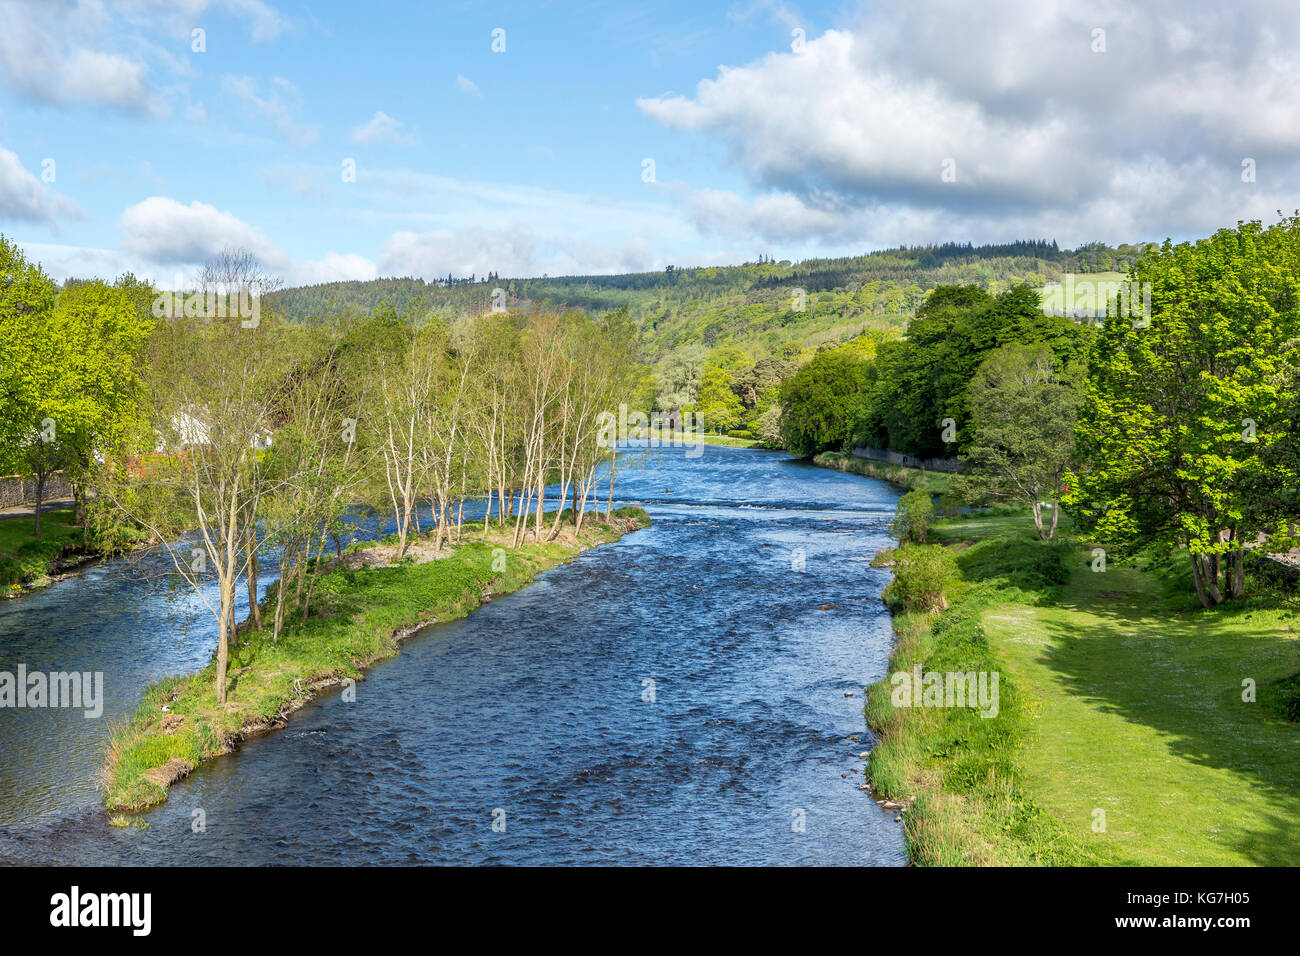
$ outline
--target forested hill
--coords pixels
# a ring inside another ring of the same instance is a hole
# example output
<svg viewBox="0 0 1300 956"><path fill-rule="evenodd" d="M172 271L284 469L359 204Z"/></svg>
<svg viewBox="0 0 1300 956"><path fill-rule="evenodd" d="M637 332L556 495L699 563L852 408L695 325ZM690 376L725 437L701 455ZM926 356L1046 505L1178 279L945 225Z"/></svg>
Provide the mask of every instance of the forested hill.
<svg viewBox="0 0 1300 956"><path fill-rule="evenodd" d="M851 338L867 328L903 327L929 290L940 284L978 284L995 293L1022 281L1040 287L1068 273L1127 271L1144 246L1092 243L1075 250L1060 250L1054 241L1035 240L984 246L952 243L885 250L861 256L788 262L760 256L758 261L727 267L673 268L654 273L503 279L495 275L448 278L434 283L412 277L329 283L277 292L277 307L290 318L305 321L342 312L366 313L386 303L402 314L480 312L491 308L494 288L504 289L509 307L570 306L599 312L626 308L643 330L652 357L685 345L735 344L762 355L792 341L807 349Z"/></svg>

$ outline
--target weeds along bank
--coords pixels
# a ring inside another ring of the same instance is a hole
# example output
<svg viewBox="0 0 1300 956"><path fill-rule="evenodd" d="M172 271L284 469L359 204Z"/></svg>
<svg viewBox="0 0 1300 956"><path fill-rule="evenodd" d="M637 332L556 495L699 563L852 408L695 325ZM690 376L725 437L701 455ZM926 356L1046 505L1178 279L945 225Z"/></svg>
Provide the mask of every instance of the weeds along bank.
<svg viewBox="0 0 1300 956"><path fill-rule="evenodd" d="M1297 711L1296 637L1287 597L1252 575L1249 595L1233 606L1200 609L1182 555L1159 554L1099 571L1092 551L1071 536L1039 541L1028 515L1005 510L938 522L929 529L931 543L882 552L876 559L896 572L883 597L894 612L897 641L887 678L868 688L865 714L879 738L866 772L878 798L903 804L905 842L912 861L922 865L1295 865L1300 851L1286 835L1300 825L1300 730L1291 718Z"/></svg>
<svg viewBox="0 0 1300 956"><path fill-rule="evenodd" d="M466 534L464 542L423 563L416 563L420 541L403 562L387 566L371 566L383 544L371 544L350 550L319 578L312 618L285 627L277 642L271 628L243 631L229 655L227 703L217 703L215 662L195 675L165 679L145 689L141 705L129 723L112 734L105 766L107 808L112 811L141 810L165 801L169 786L206 760L231 751L244 737L274 729L324 688L342 686L345 694L366 668L397 653L401 643L425 625L464 617L491 597L515 591L543 571L650 523L647 513L637 508L617 509L608 523L589 516L577 535L567 522L557 540L511 548L508 533ZM265 608L264 620L272 620L274 608Z"/></svg>
<svg viewBox="0 0 1300 956"><path fill-rule="evenodd" d="M1032 605L1048 599L1069 574L1066 565L1077 549L1066 542L1037 542L1025 537L997 537L979 541L955 554L941 545L917 546L934 558L897 571L883 596L895 614L896 647L890 663L890 677L868 688L865 714L879 738L866 770L877 797L911 804L903 814L905 839L910 858L921 865L1092 865L1107 862L1105 855L1072 835L1025 791L1018 764L1034 714L1035 701L1011 680L991 647L981 619L988 607L1009 601ZM959 706L947 688L974 674L974 706ZM980 700L980 680L992 691L993 700Z"/></svg>
<svg viewBox="0 0 1300 956"><path fill-rule="evenodd" d="M907 490L924 489L933 494L941 495L948 491L948 474L872 461L841 452L827 451L813 456L812 461L818 466L880 480Z"/></svg>

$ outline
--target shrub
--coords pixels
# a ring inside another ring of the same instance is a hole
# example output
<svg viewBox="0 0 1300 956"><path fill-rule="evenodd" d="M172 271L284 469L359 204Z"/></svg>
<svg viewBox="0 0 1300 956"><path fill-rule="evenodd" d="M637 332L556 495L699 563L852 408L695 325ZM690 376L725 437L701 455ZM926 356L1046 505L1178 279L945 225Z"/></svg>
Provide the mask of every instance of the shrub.
<svg viewBox="0 0 1300 956"><path fill-rule="evenodd" d="M0 586L6 586L19 584L23 581L22 567L18 560L11 556L0 557Z"/></svg>
<svg viewBox="0 0 1300 956"><path fill-rule="evenodd" d="M952 555L946 548L936 545L907 545L896 549L894 556L894 576L881 597L891 609L912 612L923 612L943 610L948 606L945 592L956 580L956 567Z"/></svg>
<svg viewBox="0 0 1300 956"><path fill-rule="evenodd" d="M21 569L21 580L28 581L42 579L53 571L56 562L63 552L64 546L62 542L57 540L43 538L26 541L17 549L16 556Z"/></svg>
<svg viewBox="0 0 1300 956"><path fill-rule="evenodd" d="M921 489L915 489L903 495L898 502L896 514L889 526L889 533L902 544L924 544L934 515L934 506L929 492Z"/></svg>

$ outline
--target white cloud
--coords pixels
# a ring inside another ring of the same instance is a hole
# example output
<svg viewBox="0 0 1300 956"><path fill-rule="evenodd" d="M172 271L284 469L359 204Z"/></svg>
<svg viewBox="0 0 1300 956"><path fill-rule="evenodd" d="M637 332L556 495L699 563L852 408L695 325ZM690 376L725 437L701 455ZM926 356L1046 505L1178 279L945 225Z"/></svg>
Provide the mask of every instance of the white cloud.
<svg viewBox="0 0 1300 956"><path fill-rule="evenodd" d="M200 18L211 9L220 10L241 18L247 22L250 38L255 42L266 42L274 39L290 29L290 23L271 6L261 0L119 0L118 6L126 17L142 25L162 23L169 32L188 35L194 27L203 25Z"/></svg>
<svg viewBox="0 0 1300 956"><path fill-rule="evenodd" d="M400 145L410 143L412 138L402 131L402 123L382 111L376 111L373 117L367 122L356 127L350 135L351 142L362 145L372 145L387 144Z"/></svg>
<svg viewBox="0 0 1300 956"><path fill-rule="evenodd" d="M24 168L19 158L14 152L0 147L0 219L5 219L41 222L53 224L63 215L80 215L78 206L57 193L48 185Z"/></svg>
<svg viewBox="0 0 1300 956"><path fill-rule="evenodd" d="M456 86L461 92L478 97L482 96L481 90L473 81L462 75L458 74L456 80Z"/></svg>
<svg viewBox="0 0 1300 956"><path fill-rule="evenodd" d="M320 139L320 126L300 122L295 116L301 109L301 97L296 87L287 79L277 76L271 80L268 90L263 94L259 84L254 78L247 76L224 75L221 82L227 93L236 97L252 108L254 115L270 123L278 134L293 145L303 149L314 144Z"/></svg>
<svg viewBox="0 0 1300 956"><path fill-rule="evenodd" d="M128 207L123 213L119 224L123 235L122 250L164 265L200 263L229 247L249 249L274 270L287 265L287 258L260 228L250 225L232 214L198 201L186 205L167 197L155 196Z"/></svg>
<svg viewBox="0 0 1300 956"><path fill-rule="evenodd" d="M890 0L865 9L850 26L808 38L802 52L776 52L745 66L723 67L688 96L665 95L637 100L641 111L665 126L706 134L729 147L732 161L758 191L757 200L703 190L691 195L687 208L703 232L838 241L855 234L862 245L924 240L896 229L930 223L944 238L1009 239L1012 229L1032 228L1067 243L1189 235L1293 207L1300 143L1300 64L1291 53L1300 43L1300 22L1279 3L1255 0L1237 8L1156 0L1139 6L1107 1L1086 10L1067 0L1016 0L996 5ZM1258 161L1258 182L1241 183L1241 161L1248 156ZM1106 29L1106 52L1094 52L1094 28ZM942 178L946 160L952 160L956 182Z"/></svg>
<svg viewBox="0 0 1300 956"><path fill-rule="evenodd" d="M96 0L71 0L56 17L48 5L27 0L0 0L0 74L10 89L23 96L51 104L87 103L139 112L159 112L142 63L127 54L98 48L107 41L103 35L108 18L102 4Z"/></svg>

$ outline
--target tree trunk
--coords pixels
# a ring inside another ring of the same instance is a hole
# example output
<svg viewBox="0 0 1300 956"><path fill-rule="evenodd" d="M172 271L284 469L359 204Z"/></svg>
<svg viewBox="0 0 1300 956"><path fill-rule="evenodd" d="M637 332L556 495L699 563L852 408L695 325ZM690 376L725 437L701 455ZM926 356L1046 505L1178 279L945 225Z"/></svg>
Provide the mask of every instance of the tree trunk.
<svg viewBox="0 0 1300 956"><path fill-rule="evenodd" d="M41 528L42 508L44 497L44 491L46 484L46 477L44 473L36 474L35 493L34 516L34 535L38 540L41 536L42 530Z"/></svg>
<svg viewBox="0 0 1300 956"><path fill-rule="evenodd" d="M223 585L220 603L219 626L219 638L217 651L216 668L217 697L218 703L224 705L227 701L227 673L229 653L228 635L230 622L233 617L233 585Z"/></svg>
<svg viewBox="0 0 1300 956"><path fill-rule="evenodd" d="M1223 596L1218 586L1217 573L1211 574L1217 562L1209 561L1205 555L1192 555L1193 571L1198 597L1205 608L1210 608L1222 602Z"/></svg>
<svg viewBox="0 0 1300 956"><path fill-rule="evenodd" d="M87 518L86 491L84 485L79 482L72 485L74 501L74 524L82 530L83 545L89 543L89 530Z"/></svg>
<svg viewBox="0 0 1300 956"><path fill-rule="evenodd" d="M250 526L244 539L247 557L247 571L246 578L249 607L248 619L252 627L257 630L262 630L263 622L261 610L258 600L258 584L259 570L254 545L254 533Z"/></svg>
<svg viewBox="0 0 1300 956"><path fill-rule="evenodd" d="M282 562L280 575L277 582L277 600L273 626L273 643L277 643L283 629L285 610L285 576L287 569Z"/></svg>

